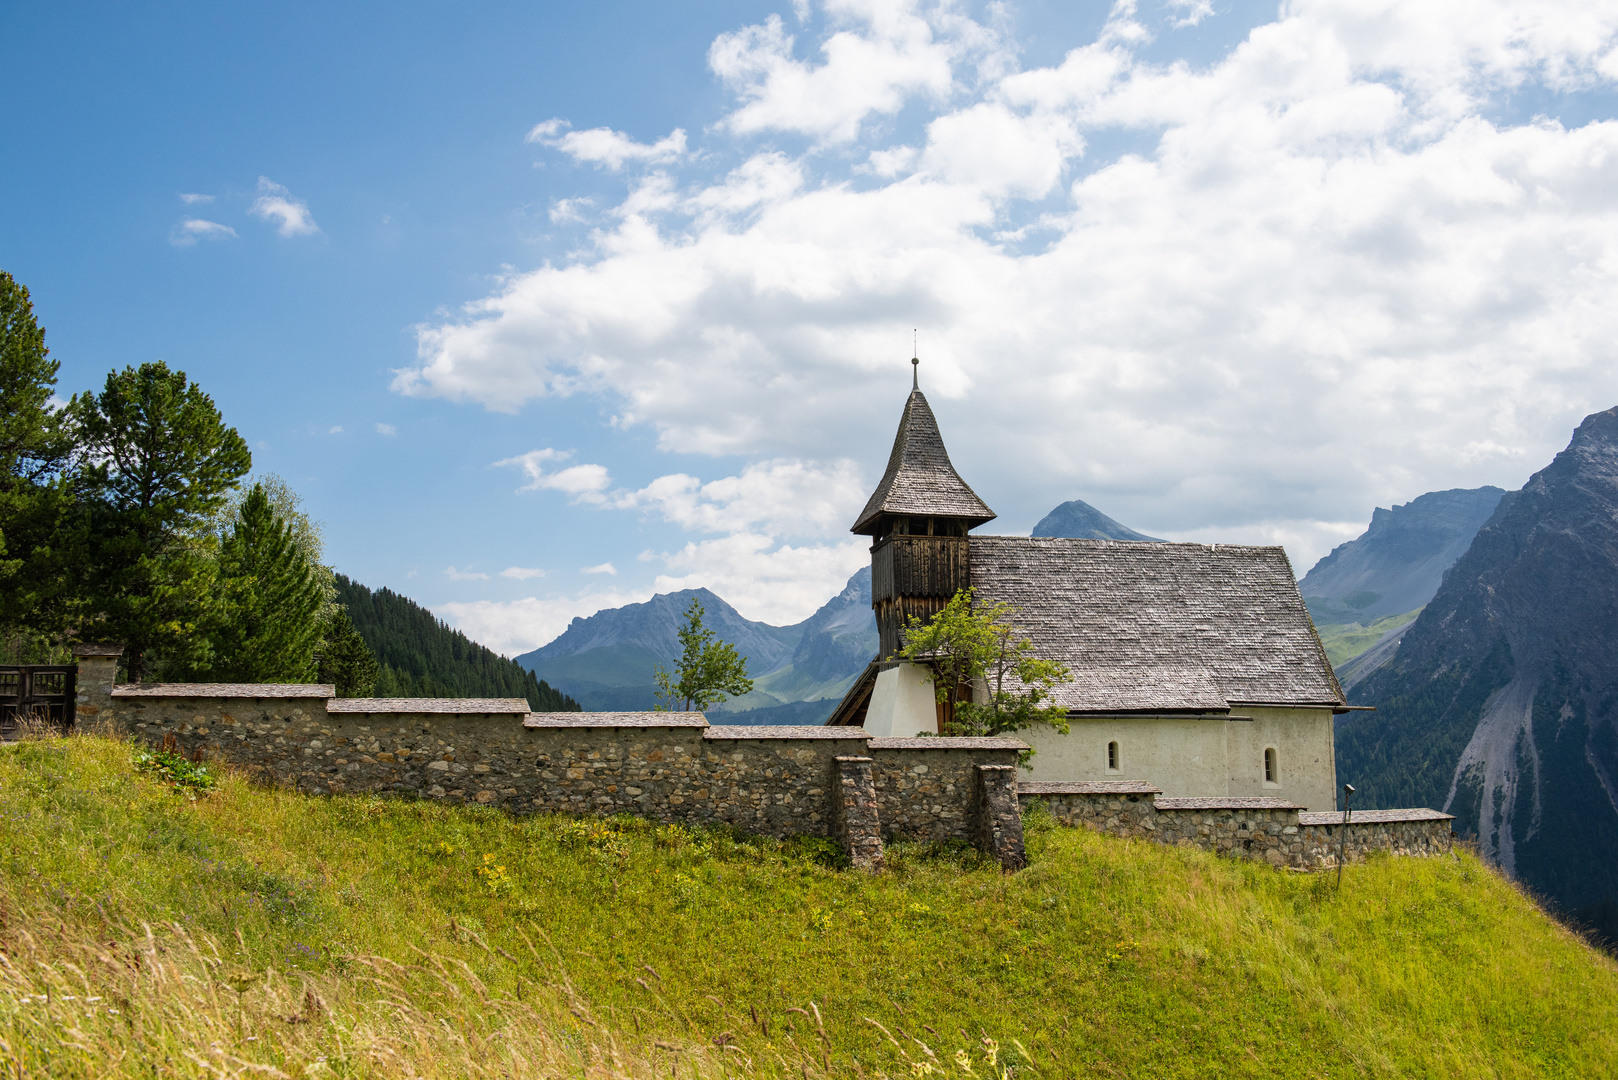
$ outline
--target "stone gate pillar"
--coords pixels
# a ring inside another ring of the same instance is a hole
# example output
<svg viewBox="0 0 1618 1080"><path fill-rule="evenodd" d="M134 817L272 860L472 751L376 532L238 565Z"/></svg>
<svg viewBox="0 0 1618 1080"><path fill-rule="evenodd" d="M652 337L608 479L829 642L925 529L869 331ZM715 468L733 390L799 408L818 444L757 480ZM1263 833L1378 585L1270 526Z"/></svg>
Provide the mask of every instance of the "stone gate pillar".
<svg viewBox="0 0 1618 1080"><path fill-rule="evenodd" d="M977 787L974 810L976 817L976 846L997 859L1005 871L1018 871L1027 865L1023 828L1017 792L1016 766L1007 765L977 765Z"/></svg>
<svg viewBox="0 0 1618 1080"><path fill-rule="evenodd" d="M841 842L855 868L873 872L882 870L884 857L877 798L872 771L873 758L859 756L840 756L835 759L833 783L832 827L834 836Z"/></svg>
<svg viewBox="0 0 1618 1080"><path fill-rule="evenodd" d="M115 721L111 692L116 681L118 662L125 647L115 644L85 644L73 647L72 652L78 667L76 682L76 725L81 731L106 727Z"/></svg>

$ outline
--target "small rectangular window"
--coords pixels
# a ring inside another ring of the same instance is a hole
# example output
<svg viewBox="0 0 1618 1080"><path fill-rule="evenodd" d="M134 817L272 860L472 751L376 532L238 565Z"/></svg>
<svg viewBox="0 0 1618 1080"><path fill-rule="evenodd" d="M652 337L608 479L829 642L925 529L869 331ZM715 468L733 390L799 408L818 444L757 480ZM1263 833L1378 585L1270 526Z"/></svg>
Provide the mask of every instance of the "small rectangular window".
<svg viewBox="0 0 1618 1080"><path fill-rule="evenodd" d="M1119 769L1119 747L1118 742L1114 741L1108 743L1107 752L1107 766L1109 770L1115 771Z"/></svg>
<svg viewBox="0 0 1618 1080"><path fill-rule="evenodd" d="M1277 756L1275 748L1266 748L1264 752L1264 766L1265 782L1274 784L1278 782Z"/></svg>

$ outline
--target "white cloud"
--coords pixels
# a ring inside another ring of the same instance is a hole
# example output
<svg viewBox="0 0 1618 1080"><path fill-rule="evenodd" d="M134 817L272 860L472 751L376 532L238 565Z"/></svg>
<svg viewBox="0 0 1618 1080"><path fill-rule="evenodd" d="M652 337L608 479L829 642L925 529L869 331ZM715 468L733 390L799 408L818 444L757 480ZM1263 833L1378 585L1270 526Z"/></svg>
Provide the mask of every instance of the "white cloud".
<svg viewBox="0 0 1618 1080"><path fill-rule="evenodd" d="M649 589L634 591L585 592L573 596L541 598L531 597L509 602L483 601L446 603L435 606L434 611L474 640L504 655L515 656L552 640L563 632L574 618L587 617L601 610L646 601L654 594Z"/></svg>
<svg viewBox="0 0 1618 1080"><path fill-rule="evenodd" d="M180 193L179 197L182 202L188 205L212 203L215 199L214 195L195 193Z"/></svg>
<svg viewBox="0 0 1618 1080"><path fill-rule="evenodd" d="M527 141L558 148L576 161L603 165L611 171L619 171L625 163L663 164L675 161L684 155L687 141L685 130L677 128L664 138L653 143L639 143L626 134L605 127L559 134L567 125L566 121L553 119L537 125L528 133Z"/></svg>
<svg viewBox="0 0 1618 1080"><path fill-rule="evenodd" d="M573 497L574 501L604 502L604 493L611 484L610 474L605 467L593 464L576 465L553 471L545 467L548 463L567 460L572 457L572 452L544 448L495 462L495 467L518 467L529 480L519 491L556 490Z"/></svg>
<svg viewBox="0 0 1618 1080"><path fill-rule="evenodd" d="M1170 23L1175 28L1184 28L1198 25L1207 18L1215 14L1211 0L1165 0L1166 5L1178 14Z"/></svg>
<svg viewBox="0 0 1618 1080"><path fill-rule="evenodd" d="M379 422L374 425L374 429L377 434L388 437L396 436L397 428L393 425Z"/></svg>
<svg viewBox="0 0 1618 1080"><path fill-rule="evenodd" d="M590 393L610 403L619 427L649 427L664 450L793 463L840 457L879 467L907 383L910 328L924 328L922 377L958 466L984 497L1024 527L1056 501L1079 496L1156 535L1285 541L1300 572L1372 508L1442 487L1516 483L1563 445L1580 416L1618 400L1618 122L1511 121L1506 94L1596 88L1610 104L1618 65L1618 12L1606 5L1299 0L1208 66L1147 62L1133 3L1118 3L1100 35L1045 69L999 70L994 34L944 10L900 4L831 7L826 38L800 46L778 20L719 38L709 58L737 101L711 136L736 170L655 174L638 183L578 259L506 277L497 292L418 331L419 362L397 378L396 389L512 411L535 399ZM529 481L602 505L650 510L699 532L730 509L721 493L683 474L617 493L606 469L544 461ZM729 556L750 573L799 540L765 500L737 499L754 521L663 556L670 581L722 570ZM749 134L794 131L847 149L759 153ZM891 138L873 121L908 105L928 110L924 141ZM827 543L814 555L829 567L843 556Z"/></svg>
<svg viewBox="0 0 1618 1080"><path fill-rule="evenodd" d="M501 577L519 580L527 580L545 576L544 569L517 567L513 566L505 569L500 572Z"/></svg>
<svg viewBox="0 0 1618 1080"><path fill-rule="evenodd" d="M445 576L454 581L485 581L490 579L488 574L474 571L469 568L463 572L451 564L445 571Z"/></svg>
<svg viewBox="0 0 1618 1080"><path fill-rule="evenodd" d="M549 220L553 223L580 222L584 220L584 209L593 205L593 200L588 197L558 199L548 211Z"/></svg>
<svg viewBox="0 0 1618 1080"><path fill-rule="evenodd" d="M293 197L288 189L262 176L258 180L259 197L249 207L249 212L266 221L277 223L277 232L283 237L315 234L321 231L310 214L307 203Z"/></svg>
<svg viewBox="0 0 1618 1080"><path fill-rule="evenodd" d="M334 435L343 433L344 429L341 425L334 425L328 429L328 434Z"/></svg>
<svg viewBox="0 0 1618 1080"><path fill-rule="evenodd" d="M581 572L589 574L604 574L616 577L617 571L614 565L610 562L605 562L598 565L586 567L582 568Z"/></svg>
<svg viewBox="0 0 1618 1080"><path fill-rule="evenodd" d="M200 240L218 240L236 238L237 234L234 229L216 222L200 219L185 219L170 233L170 243L176 246L193 246Z"/></svg>

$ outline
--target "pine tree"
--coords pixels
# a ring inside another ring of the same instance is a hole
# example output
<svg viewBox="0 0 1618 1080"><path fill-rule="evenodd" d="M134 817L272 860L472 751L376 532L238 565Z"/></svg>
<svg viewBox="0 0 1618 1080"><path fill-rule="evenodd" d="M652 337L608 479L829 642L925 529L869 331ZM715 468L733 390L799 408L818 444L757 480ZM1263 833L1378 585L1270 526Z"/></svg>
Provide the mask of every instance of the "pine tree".
<svg viewBox="0 0 1618 1080"><path fill-rule="evenodd" d="M318 682L334 684L338 697L368 697L376 694L382 670L375 656L344 609L336 607L327 619L319 664ZM407 696L399 693L385 696Z"/></svg>
<svg viewBox="0 0 1618 1080"><path fill-rule="evenodd" d="M208 638L202 631L214 614L215 538L206 526L252 462L243 437L224 423L214 402L185 376L160 361L109 373L103 392L76 395L68 407L84 459L78 476L89 510L91 556L85 586L90 613L79 633L83 639L123 642L130 681L140 681L154 652L173 664L192 668L207 663Z"/></svg>
<svg viewBox="0 0 1618 1080"><path fill-rule="evenodd" d="M311 562L287 521L276 513L262 484L254 484L242 501L231 532L221 543L218 564L220 606L212 639L212 678L229 682L310 682L315 674L315 649L323 637L325 596L317 566Z"/></svg>
<svg viewBox="0 0 1618 1080"><path fill-rule="evenodd" d="M34 317L29 291L6 272L0 270L0 625L9 639L55 637L64 632L76 591L74 565L82 559L83 528L75 509L68 471L72 442L59 411L51 406L59 364L47 354L44 331Z"/></svg>

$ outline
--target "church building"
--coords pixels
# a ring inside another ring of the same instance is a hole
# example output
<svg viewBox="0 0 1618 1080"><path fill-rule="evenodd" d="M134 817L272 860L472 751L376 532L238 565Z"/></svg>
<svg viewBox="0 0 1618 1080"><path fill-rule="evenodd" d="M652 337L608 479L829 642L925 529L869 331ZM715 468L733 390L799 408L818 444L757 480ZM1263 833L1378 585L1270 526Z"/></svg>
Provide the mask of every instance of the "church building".
<svg viewBox="0 0 1618 1080"><path fill-rule="evenodd" d="M1282 547L973 535L996 515L953 468L927 400L916 386L905 404L886 472L850 531L872 537L872 593L881 653L856 682L826 723L861 726L874 736L902 737L939 733L944 723L930 667L895 660L911 616L926 622L960 589L971 587L977 603L1013 605L1013 623L1040 657L1062 662L1070 673L1051 698L1068 713L1069 735L1038 727L1017 735L1034 748L1030 781L1142 781L1178 798L1276 797L1320 812L1336 807L1333 718L1348 710Z"/></svg>

